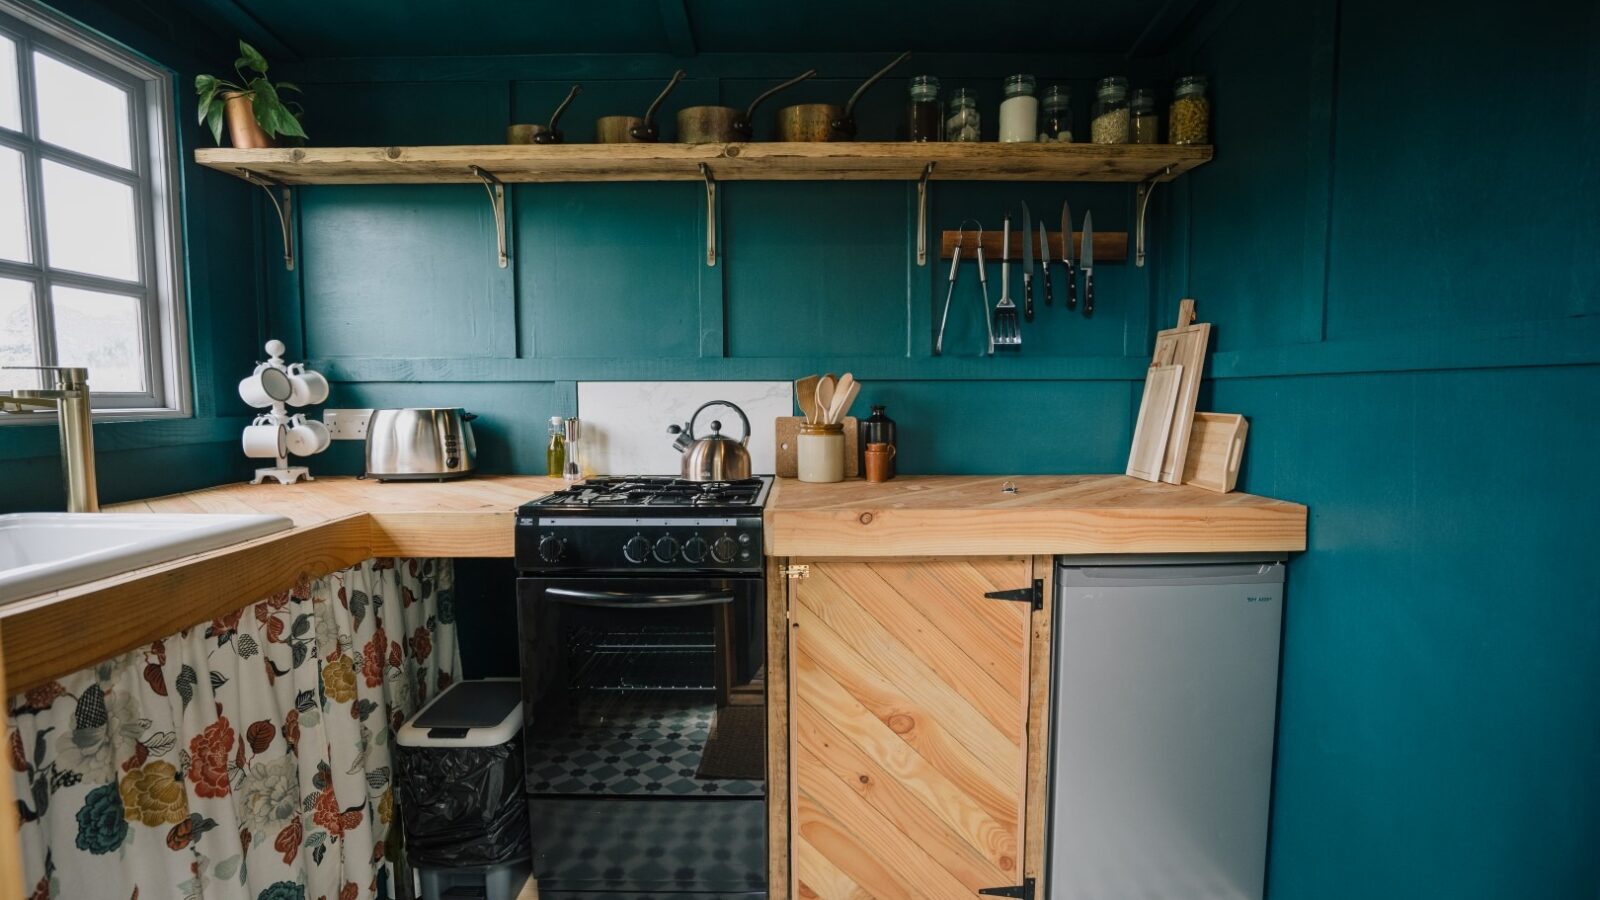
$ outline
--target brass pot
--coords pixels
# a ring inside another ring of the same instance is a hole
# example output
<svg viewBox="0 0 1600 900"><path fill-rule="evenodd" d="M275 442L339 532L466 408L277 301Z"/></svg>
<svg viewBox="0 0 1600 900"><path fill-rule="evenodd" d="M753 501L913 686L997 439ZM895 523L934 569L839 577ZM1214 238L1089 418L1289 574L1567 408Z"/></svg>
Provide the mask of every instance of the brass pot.
<svg viewBox="0 0 1600 900"><path fill-rule="evenodd" d="M246 94L238 92L229 92L225 95L225 119L232 146L239 149L251 149L270 148L276 146L275 140L265 132L254 116L252 97Z"/></svg>
<svg viewBox="0 0 1600 900"><path fill-rule="evenodd" d="M778 116L778 137L779 141L806 142L848 141L855 139L857 128L853 116L855 105L868 89L912 54L906 51L866 80L851 96L844 107L825 103L798 104L780 109Z"/></svg>
<svg viewBox="0 0 1600 900"><path fill-rule="evenodd" d="M595 141L602 144L621 143L656 143L659 137L659 130L654 118L658 108L675 86L682 80L686 73L681 69L675 72L667 85L651 104L642 118L633 116L605 116L597 119Z"/></svg>
<svg viewBox="0 0 1600 900"><path fill-rule="evenodd" d="M581 84L575 84L553 113L548 125L536 124L515 124L508 126L506 142L510 144L561 144L565 136L557 127L557 123L567 108L581 91Z"/></svg>
<svg viewBox="0 0 1600 900"><path fill-rule="evenodd" d="M745 110L724 106L699 106L682 109L677 114L679 142L690 144L749 141L753 138L752 118L757 106L774 94L816 75L816 69L811 69L770 89L756 97Z"/></svg>

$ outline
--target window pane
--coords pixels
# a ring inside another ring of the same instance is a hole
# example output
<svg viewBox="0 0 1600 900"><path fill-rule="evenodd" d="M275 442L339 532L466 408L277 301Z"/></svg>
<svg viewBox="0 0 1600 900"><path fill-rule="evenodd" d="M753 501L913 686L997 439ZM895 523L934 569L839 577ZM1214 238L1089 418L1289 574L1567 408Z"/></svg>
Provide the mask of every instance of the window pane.
<svg viewBox="0 0 1600 900"><path fill-rule="evenodd" d="M32 285L27 282L0 278L0 366L38 365L35 339ZM19 388L38 388L37 373L0 370L0 390Z"/></svg>
<svg viewBox="0 0 1600 900"><path fill-rule="evenodd" d="M118 166L131 167L130 105L127 91L71 65L37 51L33 54L35 91L37 102L40 135L44 140Z"/></svg>
<svg viewBox="0 0 1600 900"><path fill-rule="evenodd" d="M145 367L143 361L143 331L140 319L139 300L135 297L57 286L52 289L56 339L56 365L88 367L91 389L97 392L135 392L145 390Z"/></svg>
<svg viewBox="0 0 1600 900"><path fill-rule="evenodd" d="M14 42L0 34L0 127L21 131L20 87L16 47Z"/></svg>
<svg viewBox="0 0 1600 900"><path fill-rule="evenodd" d="M139 271L136 234L134 192L130 186L46 159L43 163L44 209L49 264L54 267L132 281L138 279Z"/></svg>
<svg viewBox="0 0 1600 900"><path fill-rule="evenodd" d="M27 225L27 206L25 199L23 156L19 151L0 146L0 258L16 261L27 262L31 260L29 231Z"/></svg>

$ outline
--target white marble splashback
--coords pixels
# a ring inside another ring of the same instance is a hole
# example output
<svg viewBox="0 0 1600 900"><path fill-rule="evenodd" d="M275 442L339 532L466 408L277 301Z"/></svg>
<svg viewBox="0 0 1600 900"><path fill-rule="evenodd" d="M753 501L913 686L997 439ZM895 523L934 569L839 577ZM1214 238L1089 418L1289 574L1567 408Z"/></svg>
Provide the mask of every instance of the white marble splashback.
<svg viewBox="0 0 1600 900"><path fill-rule="evenodd" d="M583 462L589 475L675 475L680 472L681 456L672 446L673 437L666 430L671 423L683 424L700 405L711 400L725 400L738 405L750 419L752 432L750 444L753 474L772 474L774 470L774 444L775 418L793 415L793 385L789 382L721 382L685 381L677 382L578 382L578 415L583 421ZM738 416L726 408L715 407L702 414L696 428L708 432L712 419L723 422L723 433L737 438L740 428Z"/></svg>

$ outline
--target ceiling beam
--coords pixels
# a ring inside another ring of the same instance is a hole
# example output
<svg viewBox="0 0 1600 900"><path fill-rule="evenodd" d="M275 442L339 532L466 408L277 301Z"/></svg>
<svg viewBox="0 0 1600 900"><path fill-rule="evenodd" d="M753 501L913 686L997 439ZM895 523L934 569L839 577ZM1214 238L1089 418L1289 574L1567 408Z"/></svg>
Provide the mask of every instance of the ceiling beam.
<svg viewBox="0 0 1600 900"><path fill-rule="evenodd" d="M269 58L301 60L301 54L279 37L247 9L235 0L192 0L198 15L208 18L223 32L230 32L254 46Z"/></svg>
<svg viewBox="0 0 1600 900"><path fill-rule="evenodd" d="M694 56L697 52L693 36L693 32L685 0L657 0L670 52L677 56Z"/></svg>

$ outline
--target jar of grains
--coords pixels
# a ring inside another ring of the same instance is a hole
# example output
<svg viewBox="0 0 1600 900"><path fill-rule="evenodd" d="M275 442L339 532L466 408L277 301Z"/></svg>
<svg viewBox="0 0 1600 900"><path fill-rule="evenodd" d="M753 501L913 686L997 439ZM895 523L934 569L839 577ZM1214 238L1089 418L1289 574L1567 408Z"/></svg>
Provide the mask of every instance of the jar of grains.
<svg viewBox="0 0 1600 900"><path fill-rule="evenodd" d="M977 106L977 100L972 91L963 88L955 90L951 97L944 130L945 140L957 142L976 142L980 140L980 118Z"/></svg>
<svg viewBox="0 0 1600 900"><path fill-rule="evenodd" d="M1072 142L1072 127L1070 109L1070 92L1065 86L1054 85L1047 90L1042 100L1042 117L1039 136L1040 142Z"/></svg>
<svg viewBox="0 0 1600 900"><path fill-rule="evenodd" d="M1128 143L1130 132L1129 82L1125 77L1111 76L1100 80L1097 84L1096 97L1091 112L1091 142L1103 144Z"/></svg>
<svg viewBox="0 0 1600 900"><path fill-rule="evenodd" d="M1033 142L1037 140L1038 99L1035 95L1036 82L1032 75L1019 74L1008 77L1004 84L1004 98L1000 107L1000 119L999 138L1000 142Z"/></svg>
<svg viewBox="0 0 1600 900"><path fill-rule="evenodd" d="M1169 111L1169 141L1173 144L1203 144L1208 142L1209 120L1209 102L1205 95L1207 84L1205 77L1192 75L1178 78L1175 82L1173 99Z"/></svg>
<svg viewBox="0 0 1600 900"><path fill-rule="evenodd" d="M1148 88L1141 88L1133 91L1131 102L1131 141L1135 144L1155 144L1159 142L1155 92Z"/></svg>

